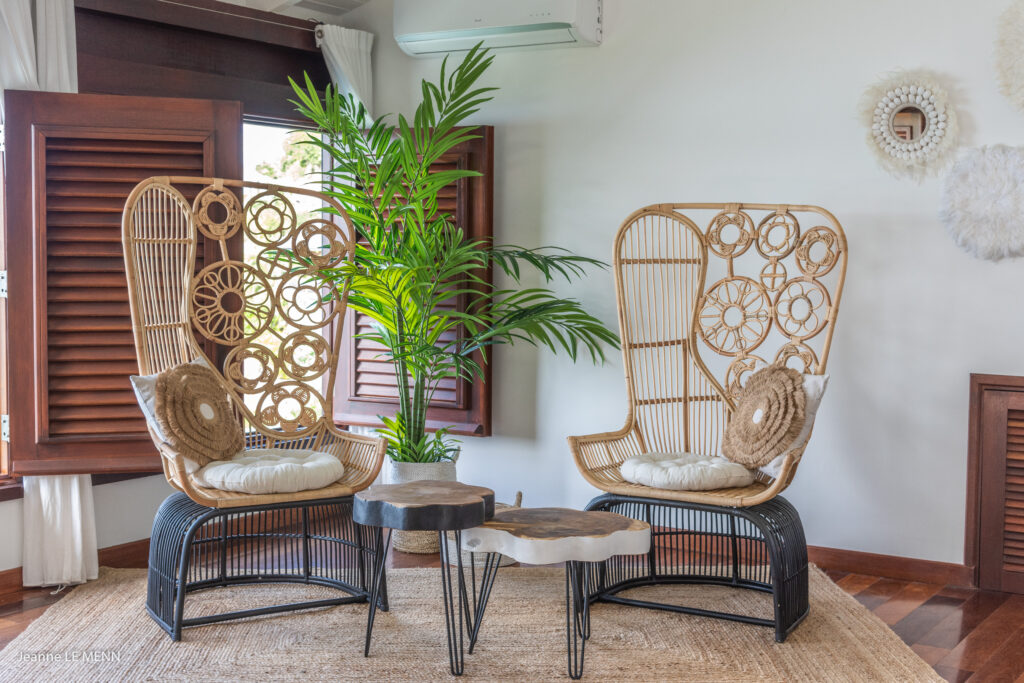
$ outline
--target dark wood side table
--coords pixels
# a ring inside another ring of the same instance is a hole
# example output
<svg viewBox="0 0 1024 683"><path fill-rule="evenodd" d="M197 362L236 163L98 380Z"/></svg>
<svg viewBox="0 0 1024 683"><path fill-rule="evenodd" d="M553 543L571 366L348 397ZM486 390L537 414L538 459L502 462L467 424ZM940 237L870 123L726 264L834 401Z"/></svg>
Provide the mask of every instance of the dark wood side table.
<svg viewBox="0 0 1024 683"><path fill-rule="evenodd" d="M367 625L364 655L368 657L377 603L384 576L385 561L393 529L423 531L436 530L439 535L441 560L442 598L445 614L450 668L453 675L462 675L464 666L463 633L473 631L473 613L470 609L462 563L461 542L462 530L479 526L494 515L494 492L490 489L453 482L423 480L394 485L378 485L355 494L353 518L356 523L376 528L376 555L371 577L371 595ZM456 549L456 575L454 584L446 537L447 531L453 531Z"/></svg>
<svg viewBox="0 0 1024 683"><path fill-rule="evenodd" d="M617 555L641 555L649 552L651 540L650 524L610 512L590 512L559 508L519 508L500 511L482 525L464 532L465 546L470 552L488 552L481 582L480 595L473 621L469 652L473 651L502 554L524 563L535 564L566 563L566 627L569 678L577 679L582 676L585 642L590 636L590 606L595 565Z"/></svg>

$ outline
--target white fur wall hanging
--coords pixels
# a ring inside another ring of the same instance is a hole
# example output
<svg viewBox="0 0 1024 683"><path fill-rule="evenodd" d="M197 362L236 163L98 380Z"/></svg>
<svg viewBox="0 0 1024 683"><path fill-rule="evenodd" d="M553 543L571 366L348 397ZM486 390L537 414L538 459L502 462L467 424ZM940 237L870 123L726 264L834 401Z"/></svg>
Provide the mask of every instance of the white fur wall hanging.
<svg viewBox="0 0 1024 683"><path fill-rule="evenodd" d="M1004 258L1024 255L1024 148L998 145L969 149L955 164L945 179L940 218L957 244L976 257L996 261Z"/></svg>
<svg viewBox="0 0 1024 683"><path fill-rule="evenodd" d="M998 79L1002 91L1018 109L1024 111L1024 0L1015 0L1000 17L996 46L996 62Z"/></svg>
<svg viewBox="0 0 1024 683"><path fill-rule="evenodd" d="M942 168L947 164L956 145L957 125L955 112L948 102L947 94L932 74L922 71L904 71L893 74L867 89L864 95L862 107L862 118L867 130L868 143L883 167L893 174L904 175L919 179Z"/></svg>

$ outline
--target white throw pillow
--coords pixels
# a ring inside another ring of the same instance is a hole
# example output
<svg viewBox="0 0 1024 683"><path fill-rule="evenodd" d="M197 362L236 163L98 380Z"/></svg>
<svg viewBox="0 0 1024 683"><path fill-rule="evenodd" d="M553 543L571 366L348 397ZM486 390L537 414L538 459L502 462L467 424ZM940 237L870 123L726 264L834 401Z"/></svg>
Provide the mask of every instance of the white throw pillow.
<svg viewBox="0 0 1024 683"><path fill-rule="evenodd" d="M695 491L747 486L754 482L754 473L741 465L720 457L698 455L687 453L648 453L629 458L620 465L620 472L624 480L634 483L662 489Z"/></svg>
<svg viewBox="0 0 1024 683"><path fill-rule="evenodd" d="M213 461L194 473L191 478L197 485L208 488L252 494L292 493L300 491L320 489L332 484L344 475L344 467L338 458L330 454L309 449L290 449L269 448L244 450L229 460Z"/></svg>
<svg viewBox="0 0 1024 683"><path fill-rule="evenodd" d="M829 375L804 374L802 384L805 394L805 420L803 428L790 444L773 460L758 470L774 478L780 474L786 454L792 450L801 447L808 441L813 425L816 414L828 384Z"/></svg>

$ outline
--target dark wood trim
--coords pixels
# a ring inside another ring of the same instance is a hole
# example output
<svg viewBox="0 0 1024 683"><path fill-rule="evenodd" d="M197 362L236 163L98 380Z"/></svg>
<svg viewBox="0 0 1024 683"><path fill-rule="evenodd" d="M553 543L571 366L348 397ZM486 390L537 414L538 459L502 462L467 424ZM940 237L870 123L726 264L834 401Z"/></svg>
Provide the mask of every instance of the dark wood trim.
<svg viewBox="0 0 1024 683"><path fill-rule="evenodd" d="M965 539L964 562L971 573L972 585L979 585L979 562L981 551L981 540L979 532L979 524L981 516L981 505L982 473L981 463L984 428L983 400L986 392L997 391L1024 392L1024 377L1001 375L972 373L970 377L966 504L965 517Z"/></svg>
<svg viewBox="0 0 1024 683"><path fill-rule="evenodd" d="M149 538L134 541L100 549L98 550L99 566L103 567L126 568L144 568L148 567ZM23 589L22 576L22 567L16 567L11 569L0 571L0 595L17 592Z"/></svg>
<svg viewBox="0 0 1024 683"><path fill-rule="evenodd" d="M0 596L16 592L23 589L22 580L22 574L21 567L16 567L11 569L0 571Z"/></svg>
<svg viewBox="0 0 1024 683"><path fill-rule="evenodd" d="M296 49L319 53L314 36L316 22L260 11L237 5L209 0L75 0L75 7L82 9L200 31L250 40Z"/></svg>
<svg viewBox="0 0 1024 683"><path fill-rule="evenodd" d="M824 569L916 582L960 586L976 586L973 568L965 565L832 548L808 546L809 560Z"/></svg>
<svg viewBox="0 0 1024 683"><path fill-rule="evenodd" d="M101 549L98 553L100 567L126 568L147 568L150 539L145 538L138 540Z"/></svg>

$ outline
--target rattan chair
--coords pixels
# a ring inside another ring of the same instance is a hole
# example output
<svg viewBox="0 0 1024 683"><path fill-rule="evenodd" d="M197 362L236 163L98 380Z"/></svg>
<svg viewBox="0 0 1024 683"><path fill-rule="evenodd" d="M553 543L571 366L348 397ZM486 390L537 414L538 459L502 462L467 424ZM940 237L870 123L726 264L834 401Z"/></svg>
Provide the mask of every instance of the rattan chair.
<svg viewBox="0 0 1024 683"><path fill-rule="evenodd" d="M683 452L719 456L722 437L739 389L753 371L778 360L805 373L824 374L846 272L847 244L841 225L830 213L818 207L750 204L658 204L639 209L622 224L614 245L614 270L629 408L625 425L617 431L568 438L578 468L588 482L607 493L592 500L587 509L611 510L651 522L655 534L649 556L616 558L604 564L594 599L771 625L780 643L808 611L807 549L799 514L780 494L793 481L804 447L788 452L776 477L758 472L756 482L746 487L706 491L682 491L657 489L624 481L618 469L626 458L648 452ZM775 619L769 620L619 596L624 589L662 583L714 583L774 592Z"/></svg>
<svg viewBox="0 0 1024 683"><path fill-rule="evenodd" d="M369 486L380 471L386 442L336 429L331 417L338 351L347 295L321 290L289 262L285 250L319 265L334 265L352 258L354 234L348 215L329 198L308 190L213 178L157 177L140 182L129 195L123 215L123 243L134 336L140 373L148 376L201 357L222 371L219 376L246 434L246 448L310 448L337 456L345 466L343 478L324 488L285 494L252 495L197 486L185 459L150 430L169 484L178 491L161 505L154 522L149 559L148 612L177 641L184 627L262 614L368 600L373 543L368 531L351 522L352 494ZM199 589L259 582L298 582L340 589L345 595L186 619L183 615L186 594ZM296 201L312 202L313 213L304 219L296 209ZM332 215L318 211L323 205L334 209Z"/></svg>

